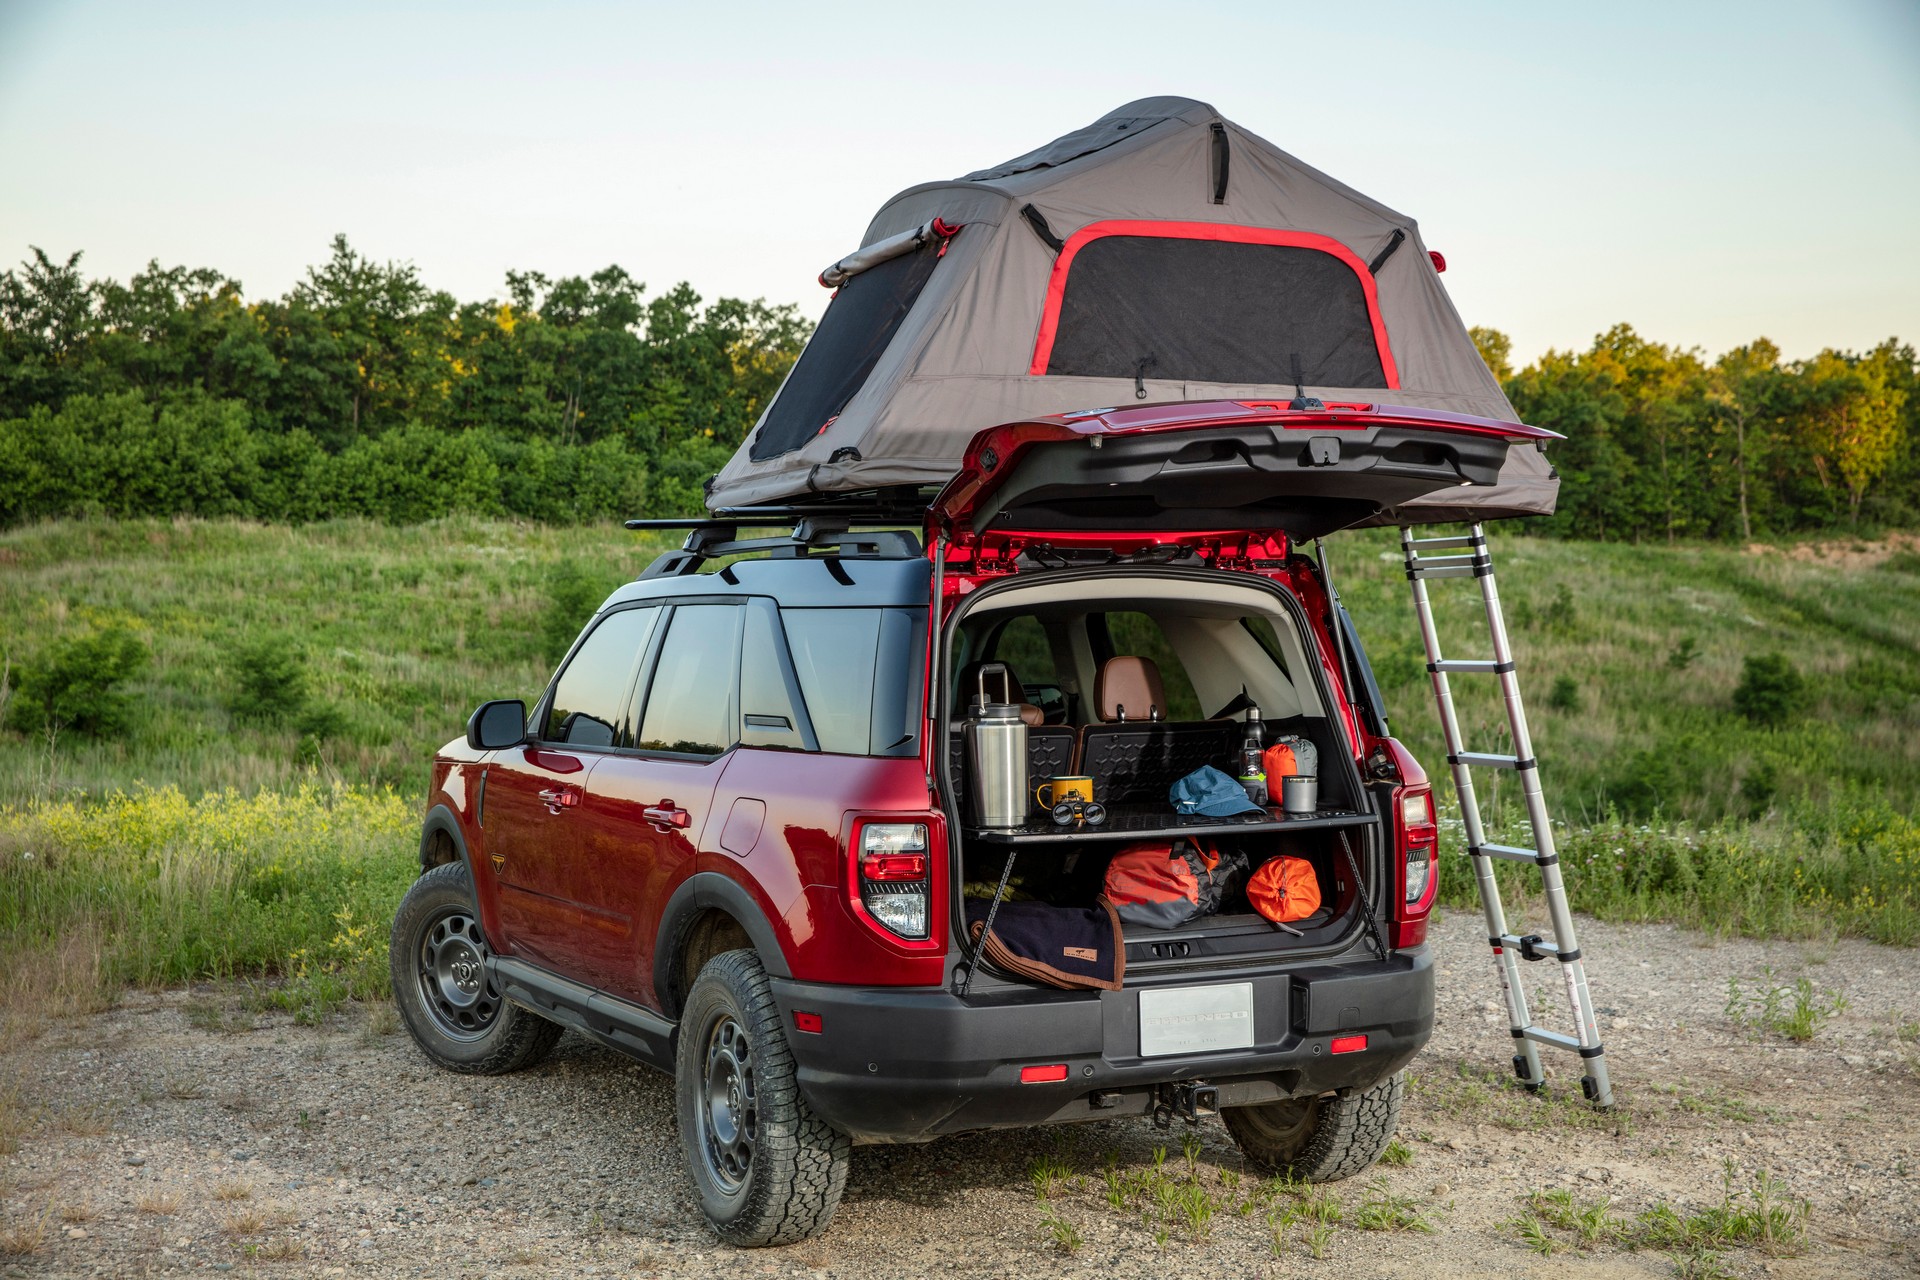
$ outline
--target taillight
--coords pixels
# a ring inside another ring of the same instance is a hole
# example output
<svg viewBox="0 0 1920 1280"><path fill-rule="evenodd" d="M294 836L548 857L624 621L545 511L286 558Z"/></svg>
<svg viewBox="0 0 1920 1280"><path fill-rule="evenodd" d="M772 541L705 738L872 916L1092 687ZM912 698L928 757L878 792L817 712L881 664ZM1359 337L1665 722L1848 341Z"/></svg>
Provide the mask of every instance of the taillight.
<svg viewBox="0 0 1920 1280"><path fill-rule="evenodd" d="M857 828L857 863L861 903L875 922L902 939L918 941L929 938L931 889L928 826L916 823L864 823Z"/></svg>
<svg viewBox="0 0 1920 1280"><path fill-rule="evenodd" d="M1436 864L1438 833L1431 791L1425 788L1403 787L1396 792L1396 843L1402 856L1401 891L1396 918L1396 947L1412 947L1425 941L1426 920L1437 886Z"/></svg>

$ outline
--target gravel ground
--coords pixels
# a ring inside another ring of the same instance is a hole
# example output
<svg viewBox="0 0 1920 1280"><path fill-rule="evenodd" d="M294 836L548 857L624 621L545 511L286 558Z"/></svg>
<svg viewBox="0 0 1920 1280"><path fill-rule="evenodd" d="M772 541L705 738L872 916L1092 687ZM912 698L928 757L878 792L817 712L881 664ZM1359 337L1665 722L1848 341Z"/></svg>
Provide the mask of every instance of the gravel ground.
<svg viewBox="0 0 1920 1280"><path fill-rule="evenodd" d="M1603 1118L1564 1099L1529 1097L1503 1082L1507 1039L1475 917L1454 912L1434 931L1440 964L1439 1033L1415 1066L1401 1129L1407 1160L1331 1189L1348 1220L1325 1234L1316 1261L1306 1223L1287 1226L1276 1252L1265 1206L1238 1214L1254 1185L1218 1123L1201 1126L1191 1163L1179 1128L1163 1136L1142 1120L954 1139L916 1148L860 1148L840 1214L823 1239L778 1251L736 1252L718 1243L695 1214L683 1176L667 1079L570 1036L544 1065L518 1076L473 1080L432 1070L384 1008L354 1010L316 1028L244 1013L232 990L131 994L108 1013L52 1025L28 1043L0 1047L0 1118L19 1133L17 1149L0 1158L0 1275L137 1275L216 1271L269 1276L491 1276L772 1275L905 1277L975 1275L1424 1277L1438 1271L1590 1277L1691 1275L1890 1276L1920 1272L1920 1124L1911 1105L1920 1076L1920 953L1857 944L1717 942L1672 927L1586 924L1583 932L1622 1108ZM1627 1217L1663 1205L1685 1215L1719 1204L1727 1168L1741 1194L1763 1170L1808 1204L1805 1246L1780 1253L1741 1248L1679 1266L1666 1253L1548 1232L1563 1248L1548 1259L1528 1250L1515 1225L1528 1188L1561 1189ZM1805 978L1850 1003L1807 1044L1742 1028L1725 1011L1729 976L1755 988L1770 968L1777 982ZM1220 1208L1205 1239L1108 1204L1103 1168L1112 1159L1123 1176L1149 1170L1161 1145L1175 1182L1197 1179ZM1433 1230L1365 1231L1352 1221L1367 1198L1401 1197ZM1037 1198L1031 1169L1042 1158L1072 1169L1047 1203ZM1052 1214L1083 1238L1069 1255L1043 1223Z"/></svg>

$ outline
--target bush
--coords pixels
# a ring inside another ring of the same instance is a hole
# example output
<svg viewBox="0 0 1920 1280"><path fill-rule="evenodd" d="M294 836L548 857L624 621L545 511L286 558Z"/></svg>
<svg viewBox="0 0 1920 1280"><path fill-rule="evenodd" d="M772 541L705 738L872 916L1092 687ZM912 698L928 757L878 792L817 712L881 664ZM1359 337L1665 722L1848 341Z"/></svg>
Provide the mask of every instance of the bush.
<svg viewBox="0 0 1920 1280"><path fill-rule="evenodd" d="M1575 679L1567 675L1562 675L1556 678L1547 698L1547 705L1557 711L1568 712L1577 711L1581 705L1579 686Z"/></svg>
<svg viewBox="0 0 1920 1280"><path fill-rule="evenodd" d="M97 737L123 732L130 718L131 702L121 686L142 671L150 658L145 642L123 626L111 625L76 637L57 639L38 659L18 669L16 686L7 705L7 724L23 732L66 731Z"/></svg>
<svg viewBox="0 0 1920 1280"><path fill-rule="evenodd" d="M1784 725L1798 712L1804 700L1805 688L1803 678L1784 655L1775 652L1749 656L1744 660L1742 677L1733 694L1733 708L1753 723L1770 728Z"/></svg>
<svg viewBox="0 0 1920 1280"><path fill-rule="evenodd" d="M271 724L286 724L299 715L306 705L307 679L305 656L293 642L282 636L270 636L243 645L235 653L233 663L236 687L229 701L229 709L239 719Z"/></svg>
<svg viewBox="0 0 1920 1280"><path fill-rule="evenodd" d="M1606 787L1606 795L1621 812L1637 818L1648 818L1664 811L1673 812L1691 789L1679 763L1682 752L1671 746L1636 753L1614 772Z"/></svg>
<svg viewBox="0 0 1920 1280"><path fill-rule="evenodd" d="M599 606L611 592L615 584L570 564L564 564L551 575L547 583L548 602L542 621L543 656L551 663L557 664Z"/></svg>

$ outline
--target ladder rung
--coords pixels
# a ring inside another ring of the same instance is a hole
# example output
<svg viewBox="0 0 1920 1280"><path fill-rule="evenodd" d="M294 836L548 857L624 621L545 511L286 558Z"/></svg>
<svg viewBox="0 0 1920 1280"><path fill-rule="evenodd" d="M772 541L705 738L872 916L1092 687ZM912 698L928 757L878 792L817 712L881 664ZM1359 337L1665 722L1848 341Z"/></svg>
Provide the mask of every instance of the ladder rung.
<svg viewBox="0 0 1920 1280"><path fill-rule="evenodd" d="M1514 671L1516 665L1511 662L1502 663L1491 660L1441 660L1428 665L1431 672L1498 674Z"/></svg>
<svg viewBox="0 0 1920 1280"><path fill-rule="evenodd" d="M1483 538L1472 535L1462 535L1458 536L1446 536L1411 540L1407 545L1417 548L1444 548L1477 547L1483 544Z"/></svg>
<svg viewBox="0 0 1920 1280"><path fill-rule="evenodd" d="M1477 554L1454 554L1428 557L1415 557L1414 568L1433 570L1455 567L1473 567L1490 562L1484 557Z"/></svg>
<svg viewBox="0 0 1920 1280"><path fill-rule="evenodd" d="M1532 849L1494 844L1483 844L1476 846L1475 851L1482 855L1498 859L1520 862L1537 863L1539 858L1538 852Z"/></svg>
<svg viewBox="0 0 1920 1280"><path fill-rule="evenodd" d="M1458 763L1473 766L1508 769L1524 769L1536 767L1537 761L1532 758L1522 760L1510 754L1470 753L1465 752L1449 757L1449 763Z"/></svg>
<svg viewBox="0 0 1920 1280"><path fill-rule="evenodd" d="M1502 945L1508 949L1523 953L1530 951L1534 958L1548 956L1559 957L1563 950L1556 944L1546 942L1536 937L1527 939L1517 935L1506 934L1501 937Z"/></svg>
<svg viewBox="0 0 1920 1280"><path fill-rule="evenodd" d="M1525 1039L1538 1043L1562 1048L1577 1052L1583 1047L1576 1037L1535 1026L1524 1028L1522 1034Z"/></svg>
<svg viewBox="0 0 1920 1280"><path fill-rule="evenodd" d="M1435 579L1480 576L1480 569L1474 565L1427 567L1423 565L1409 570L1409 576L1418 579Z"/></svg>

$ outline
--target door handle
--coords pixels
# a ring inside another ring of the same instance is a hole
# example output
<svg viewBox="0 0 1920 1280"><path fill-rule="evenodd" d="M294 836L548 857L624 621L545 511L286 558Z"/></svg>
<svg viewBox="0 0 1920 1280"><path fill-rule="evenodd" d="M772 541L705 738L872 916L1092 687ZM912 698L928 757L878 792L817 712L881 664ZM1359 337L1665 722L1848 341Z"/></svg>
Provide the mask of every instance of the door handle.
<svg viewBox="0 0 1920 1280"><path fill-rule="evenodd" d="M545 805L549 813L557 815L565 808L578 807L581 792L572 788L550 788L538 792L539 798Z"/></svg>
<svg viewBox="0 0 1920 1280"><path fill-rule="evenodd" d="M663 799L658 805L644 808L642 812L643 818L650 824L661 830L674 829L687 829L690 825L691 817L687 810L675 806L671 799Z"/></svg>

